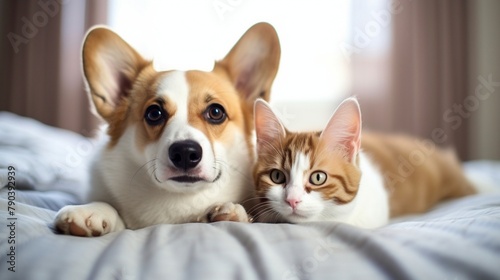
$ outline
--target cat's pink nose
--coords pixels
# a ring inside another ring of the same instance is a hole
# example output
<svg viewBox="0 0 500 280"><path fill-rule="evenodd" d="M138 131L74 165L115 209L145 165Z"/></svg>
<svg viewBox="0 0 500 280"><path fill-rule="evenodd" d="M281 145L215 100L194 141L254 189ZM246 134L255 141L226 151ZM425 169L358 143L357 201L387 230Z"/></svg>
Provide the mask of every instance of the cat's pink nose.
<svg viewBox="0 0 500 280"><path fill-rule="evenodd" d="M297 207L297 203L298 205L301 201L300 199L296 198L287 198L286 201L292 208L293 209L295 210Z"/></svg>

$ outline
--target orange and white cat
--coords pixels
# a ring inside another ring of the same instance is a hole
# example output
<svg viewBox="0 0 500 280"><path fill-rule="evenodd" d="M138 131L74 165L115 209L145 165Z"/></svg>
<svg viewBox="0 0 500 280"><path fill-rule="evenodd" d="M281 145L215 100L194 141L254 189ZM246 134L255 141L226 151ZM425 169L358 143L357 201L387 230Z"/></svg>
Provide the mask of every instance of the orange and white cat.
<svg viewBox="0 0 500 280"><path fill-rule="evenodd" d="M474 189L463 174L459 163L451 151L438 149L431 144L415 138L393 135L361 133L362 124L360 108L356 98L350 98L341 103L322 132L291 132L287 130L265 101L257 100L255 106L255 123L257 138L257 150L258 158L254 172L256 191L259 203L254 214L257 221L268 222L286 222L333 221L342 222L365 228L379 227L387 223L390 217L404 214L424 212L441 200L463 196L475 193Z"/></svg>

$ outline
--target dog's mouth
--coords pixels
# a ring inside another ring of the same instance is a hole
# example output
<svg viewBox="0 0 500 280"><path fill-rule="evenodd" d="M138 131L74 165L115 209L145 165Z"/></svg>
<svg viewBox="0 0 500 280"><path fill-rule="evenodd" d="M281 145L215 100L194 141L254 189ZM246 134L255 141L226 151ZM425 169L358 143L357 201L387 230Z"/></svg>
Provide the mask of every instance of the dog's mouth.
<svg viewBox="0 0 500 280"><path fill-rule="evenodd" d="M221 175L221 171L220 170L215 179L211 181L209 181L204 178L196 176L185 175L173 177L172 177L167 180L171 180L180 183L194 183L202 181L205 182L213 183L220 179Z"/></svg>
<svg viewBox="0 0 500 280"><path fill-rule="evenodd" d="M185 175L181 176L179 176L170 178L169 180L170 180L181 183L195 183L199 181L204 181L204 179L200 177L191 176Z"/></svg>

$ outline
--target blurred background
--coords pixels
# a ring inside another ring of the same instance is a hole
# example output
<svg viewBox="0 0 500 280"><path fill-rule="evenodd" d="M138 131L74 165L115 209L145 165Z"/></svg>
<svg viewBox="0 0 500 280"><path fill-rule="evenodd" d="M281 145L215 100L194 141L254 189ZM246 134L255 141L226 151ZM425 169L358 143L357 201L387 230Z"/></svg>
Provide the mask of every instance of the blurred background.
<svg viewBox="0 0 500 280"><path fill-rule="evenodd" d="M272 104L292 130L322 129L340 101L347 96L357 96L361 105L365 129L405 133L431 139L439 145L454 146L462 160L483 159L500 159L500 16L500 0L371 0L331 1L309 0L197 0L174 1L144 0L35 0L29 1L1 0L0 8L0 110L12 112L88 136L92 135L99 121L90 112L80 66L80 47L86 31L95 24L107 24L147 58L152 59L157 70L190 69L211 70L214 61L223 57L250 26L261 21L270 22L276 29L281 40L282 54L281 64L272 92Z"/></svg>

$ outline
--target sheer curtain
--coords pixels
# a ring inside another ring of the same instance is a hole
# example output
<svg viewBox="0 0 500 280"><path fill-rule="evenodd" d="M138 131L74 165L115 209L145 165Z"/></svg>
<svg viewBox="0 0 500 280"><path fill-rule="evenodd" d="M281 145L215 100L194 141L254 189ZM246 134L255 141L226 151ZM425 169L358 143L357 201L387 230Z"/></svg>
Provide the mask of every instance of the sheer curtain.
<svg viewBox="0 0 500 280"><path fill-rule="evenodd" d="M93 0L86 1L72 0L59 1L53 0L27 1L5 0L0 2L1 10L1 32L7 36L2 41L0 57L2 62L0 66L1 71L0 110L10 111L25 116L37 119L47 124L69 129L89 136L96 123L96 118L90 115L88 103L81 74L80 51L82 40L87 29L94 24L106 22L107 8L107 1Z"/></svg>
<svg viewBox="0 0 500 280"><path fill-rule="evenodd" d="M422 0L416 1L387 1L383 9L387 13L379 12L380 22L386 17L390 23L391 38L387 54L370 60L375 65L368 65L373 72L359 71L365 68L364 54L355 55L353 60L354 94L358 95L364 112L365 125L369 128L400 132L431 139L438 145L451 146L455 148L462 159L468 159L467 140L468 125L466 108L467 86L468 75L467 70L467 21L465 0ZM373 86L359 87L370 77L378 82ZM370 16L375 17L376 13L371 12Z"/></svg>

